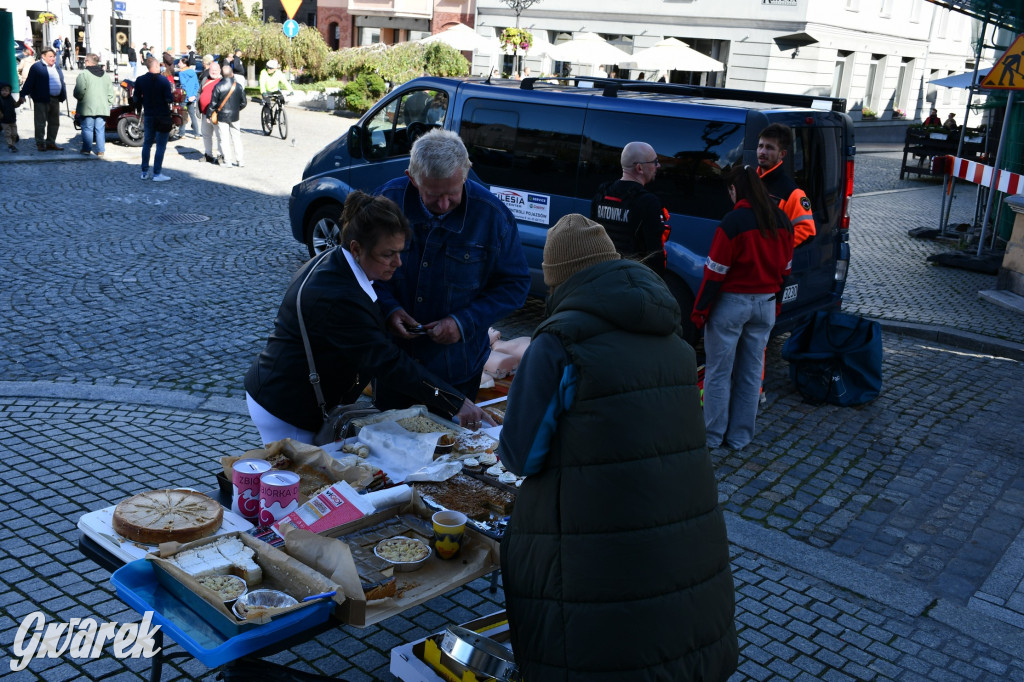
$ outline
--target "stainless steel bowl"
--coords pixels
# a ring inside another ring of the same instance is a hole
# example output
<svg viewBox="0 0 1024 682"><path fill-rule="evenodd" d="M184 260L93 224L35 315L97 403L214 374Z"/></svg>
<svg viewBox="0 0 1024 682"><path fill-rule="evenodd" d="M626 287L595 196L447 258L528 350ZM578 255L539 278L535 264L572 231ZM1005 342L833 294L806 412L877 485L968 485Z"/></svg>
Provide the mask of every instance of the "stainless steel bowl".
<svg viewBox="0 0 1024 682"><path fill-rule="evenodd" d="M253 613L264 614L272 614L278 610L297 605L298 601L289 595L281 591L266 589L257 589L246 593L236 600L232 606L232 610L240 619L244 620Z"/></svg>
<svg viewBox="0 0 1024 682"><path fill-rule="evenodd" d="M511 651L503 645L489 638L465 628L449 625L442 640L441 649L453 659L478 675L493 678L499 682L519 682L519 673Z"/></svg>
<svg viewBox="0 0 1024 682"><path fill-rule="evenodd" d="M381 541L374 548L374 552L377 557L386 561L392 566L396 572L410 572L419 569L430 558L432 551L429 545L421 540L404 536L398 536ZM406 540L416 544L426 551L425 556L418 560L405 562L392 560L380 553L380 548L382 544L386 543L390 540L396 540L398 539Z"/></svg>

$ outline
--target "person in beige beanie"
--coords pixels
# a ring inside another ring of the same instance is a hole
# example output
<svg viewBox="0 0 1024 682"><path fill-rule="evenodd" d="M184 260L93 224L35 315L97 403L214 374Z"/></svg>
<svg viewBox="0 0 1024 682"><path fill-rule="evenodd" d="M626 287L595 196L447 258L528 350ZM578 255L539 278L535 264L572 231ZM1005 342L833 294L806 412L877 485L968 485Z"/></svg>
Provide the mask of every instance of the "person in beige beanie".
<svg viewBox="0 0 1024 682"><path fill-rule="evenodd" d="M603 226L579 214L563 216L547 233L542 264L544 280L552 289L547 301L548 316L535 331L510 388L498 450L502 464L513 474L526 476L501 545L502 576L512 647L523 678L531 681L611 678L641 681L702 679L706 682L724 682L737 667L738 645L734 622L734 592L725 522L718 502L715 475L706 447L694 350L681 337L679 305L659 276L644 264L620 257ZM667 561L672 571L650 571ZM624 622L620 613L642 613Z"/></svg>
<svg viewBox="0 0 1024 682"><path fill-rule="evenodd" d="M548 231L543 252L542 270L545 284L552 288L561 284L572 275L594 264L621 258L602 225L580 214L566 214Z"/></svg>

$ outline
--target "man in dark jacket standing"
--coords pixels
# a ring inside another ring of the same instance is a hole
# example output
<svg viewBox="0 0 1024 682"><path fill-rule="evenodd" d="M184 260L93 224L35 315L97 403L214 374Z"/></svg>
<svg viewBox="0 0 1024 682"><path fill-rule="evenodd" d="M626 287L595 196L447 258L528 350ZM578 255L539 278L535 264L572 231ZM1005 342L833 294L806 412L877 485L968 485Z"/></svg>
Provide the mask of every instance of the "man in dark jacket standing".
<svg viewBox="0 0 1024 682"><path fill-rule="evenodd" d="M591 218L602 224L620 254L629 258L638 258L661 276L664 276L666 261L664 244L668 237L668 216L658 196L646 189L646 185L653 181L660 166L657 153L648 143L635 141L627 144L621 152L620 161L623 176L618 180L603 184L592 201Z"/></svg>
<svg viewBox="0 0 1024 682"><path fill-rule="evenodd" d="M694 350L680 337L678 304L662 281L644 265L621 259L602 226L578 214L568 214L547 232L542 265L545 281L552 289L547 305L549 316L536 330L511 388L499 448L500 461L512 472L526 476L501 548L502 572L513 650L524 679L530 682L725 681L737 667L738 647L734 621L734 591L724 517L718 505L715 475L705 444Z"/></svg>
<svg viewBox="0 0 1024 682"><path fill-rule="evenodd" d="M67 95L63 72L56 65L56 51L47 47L42 50L39 61L32 65L21 91L18 102L19 106L27 98L31 98L33 102L36 144L39 151L55 150L63 152L63 148L55 145L60 122L60 103L66 100Z"/></svg>
<svg viewBox="0 0 1024 682"><path fill-rule="evenodd" d="M136 79L134 96L143 113L144 136L142 154L141 179L159 182L170 181L170 177L162 173L162 163L172 124L171 118L170 105L173 100L173 95L169 81L160 74L160 63L155 57L149 56L143 61L149 72ZM155 140L156 148L152 176L149 171L150 151Z"/></svg>
<svg viewBox="0 0 1024 682"><path fill-rule="evenodd" d="M390 181L375 191L399 204L411 224L413 236L402 255L402 264L389 282L375 284L389 330L400 339L399 346L473 401L477 395L482 371L490 350L489 327L521 307L526 300L530 279L527 262L520 241L515 219L509 209L485 187L467 177L472 164L462 139L452 131L434 129L417 138L412 147L406 176ZM379 390L376 397L380 409L409 406L404 396L390 396Z"/></svg>
<svg viewBox="0 0 1024 682"><path fill-rule="evenodd" d="M247 104L244 89L235 79L233 69L226 64L222 69L222 79L214 88L207 114L212 116L212 112L217 112L217 124L220 134L225 159L223 163L229 166L234 165L240 167L244 167L244 159L240 128L238 124L240 112Z"/></svg>

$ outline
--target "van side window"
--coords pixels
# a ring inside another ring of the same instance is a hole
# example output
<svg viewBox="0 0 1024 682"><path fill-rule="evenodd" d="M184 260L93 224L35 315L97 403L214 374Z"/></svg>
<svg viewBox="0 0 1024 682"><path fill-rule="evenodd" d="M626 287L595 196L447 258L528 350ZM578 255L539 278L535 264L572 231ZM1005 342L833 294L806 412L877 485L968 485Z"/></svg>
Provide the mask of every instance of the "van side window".
<svg viewBox="0 0 1024 682"><path fill-rule="evenodd" d="M447 111L448 101L447 94L442 91L432 90L414 90L389 102L366 123L368 135L364 156L370 160L380 160L408 155L416 138L431 127L437 127L444 121Z"/></svg>
<svg viewBox="0 0 1024 682"><path fill-rule="evenodd" d="M601 184L621 177L620 155L623 147L630 141L644 141L652 145L658 155L661 166L654 181L646 187L657 194L668 212L717 220L732 209L724 179L732 164L742 160L744 125L735 123L641 115L617 112L591 110L588 115L584 136L587 142L584 150L577 197L589 200Z"/></svg>
<svg viewBox="0 0 1024 682"><path fill-rule="evenodd" d="M576 170L580 151L584 111L579 109L513 102L499 102L483 99L471 99L464 106L460 133L473 163L473 169L484 183L552 194L571 195L575 193Z"/></svg>

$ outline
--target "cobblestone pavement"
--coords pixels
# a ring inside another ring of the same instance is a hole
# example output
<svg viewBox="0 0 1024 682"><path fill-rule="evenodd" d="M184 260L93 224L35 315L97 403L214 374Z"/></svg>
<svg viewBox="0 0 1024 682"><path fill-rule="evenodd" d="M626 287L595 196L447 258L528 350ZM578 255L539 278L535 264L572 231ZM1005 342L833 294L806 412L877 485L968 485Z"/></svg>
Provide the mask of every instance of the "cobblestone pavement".
<svg viewBox="0 0 1024 682"><path fill-rule="evenodd" d="M767 395L755 442L743 452L713 450L733 552L741 646L740 680L1024 680L1024 476L1018 426L1024 419L1022 361L978 352L984 338L1004 339L1003 352L1024 338L1020 317L976 298L995 279L929 265L923 257L949 245L911 241L905 232L939 210L937 185L898 179L898 155L882 152L859 156L847 309L885 319L885 390L879 399L858 409L808 405L792 390L776 339L769 348ZM245 413L240 377L263 342L285 284L306 255L287 230L286 195L314 150L346 129L350 121L295 109L291 113L296 142L245 134L247 167L227 170L196 161L199 145L188 139L170 148L165 166L176 182L155 185L138 180L138 151L109 145L106 160L86 159L71 150L44 163L0 157L0 177L8 190L0 200L4 244L0 368L0 585L3 589L0 642L8 652L21 619L37 609L59 623L78 616L123 622L139 618L115 597L107 574L77 551L79 515L160 485L213 488L218 455L242 453L259 442ZM501 607L503 596L482 579L368 629L339 627L270 660L350 680L389 680L389 649ZM6 679L146 678L147 661L115 659L108 648L97 660L42 659ZM528 333L543 313L539 301L499 324L506 336ZM163 679L213 679L214 673L189 658L167 664ZM955 346L894 332L905 328L914 334L945 329ZM973 212L973 198L957 199L954 216ZM243 128L256 129L256 106L244 111Z"/></svg>

